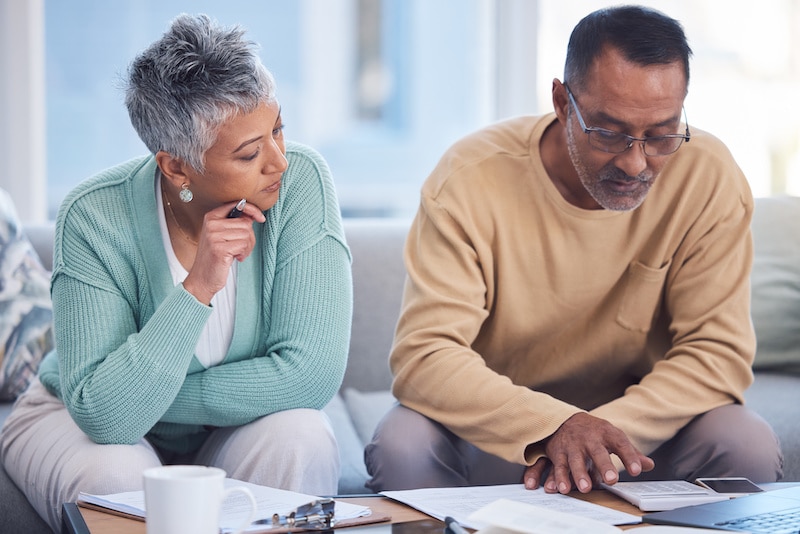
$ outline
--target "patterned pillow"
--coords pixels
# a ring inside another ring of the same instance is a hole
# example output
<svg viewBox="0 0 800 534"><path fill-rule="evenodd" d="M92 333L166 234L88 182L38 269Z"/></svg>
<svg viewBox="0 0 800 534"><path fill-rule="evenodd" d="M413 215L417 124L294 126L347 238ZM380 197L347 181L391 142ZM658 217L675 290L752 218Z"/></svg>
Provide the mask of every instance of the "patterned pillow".
<svg viewBox="0 0 800 534"><path fill-rule="evenodd" d="M53 347L52 320L52 306L50 298L50 274L42 265L31 243L23 233L12 200L5 191L0 190L0 400L8 401L16 398L28 385L35 376L42 358Z"/></svg>

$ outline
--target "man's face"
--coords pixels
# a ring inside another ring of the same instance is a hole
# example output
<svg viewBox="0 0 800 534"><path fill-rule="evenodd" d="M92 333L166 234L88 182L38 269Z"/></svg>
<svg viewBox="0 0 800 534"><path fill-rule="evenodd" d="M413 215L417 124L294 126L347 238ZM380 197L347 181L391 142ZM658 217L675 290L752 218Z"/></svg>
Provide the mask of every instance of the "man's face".
<svg viewBox="0 0 800 534"><path fill-rule="evenodd" d="M679 63L643 67L629 62L613 49L609 49L596 60L584 87L573 93L586 126L605 129L639 138L681 133L680 123L686 87L683 66ZM569 157L584 189L598 207L616 211L630 211L641 205L654 182L671 156L646 156L641 142L634 142L630 148L618 155L604 152L590 145L588 137L580 125L573 105L569 102L566 128Z"/></svg>
<svg viewBox="0 0 800 534"><path fill-rule="evenodd" d="M616 211L628 211L637 208L644 200L658 173L650 164L634 176L629 175L624 171L615 165L613 159L604 164L598 169L594 162L602 158L584 157L586 151L580 147L580 143L576 136L585 136L582 131L570 127L567 131L567 142L570 158L574 166L582 185L597 204L604 209Z"/></svg>

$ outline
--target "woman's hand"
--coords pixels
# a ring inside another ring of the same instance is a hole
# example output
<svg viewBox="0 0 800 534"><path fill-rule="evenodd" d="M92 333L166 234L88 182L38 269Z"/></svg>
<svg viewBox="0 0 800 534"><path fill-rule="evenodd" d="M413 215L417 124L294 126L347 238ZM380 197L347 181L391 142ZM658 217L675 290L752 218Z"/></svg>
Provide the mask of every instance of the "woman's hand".
<svg viewBox="0 0 800 534"><path fill-rule="evenodd" d="M195 259L188 275L183 283L185 289L201 302L209 306L212 297L225 286L230 269L234 260L242 261L249 256L255 245L255 236L252 225L253 222L264 223L266 219L263 213L254 205L246 203L241 216L237 218L227 218L235 203L230 203L210 211L205 214Z"/></svg>

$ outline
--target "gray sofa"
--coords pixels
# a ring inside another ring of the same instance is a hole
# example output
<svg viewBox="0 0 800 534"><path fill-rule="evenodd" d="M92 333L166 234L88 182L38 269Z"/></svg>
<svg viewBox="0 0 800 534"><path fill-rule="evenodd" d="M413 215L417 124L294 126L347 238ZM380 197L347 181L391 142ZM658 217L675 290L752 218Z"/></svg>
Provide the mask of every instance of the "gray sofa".
<svg viewBox="0 0 800 534"><path fill-rule="evenodd" d="M349 364L340 393L326 408L336 431L342 454L342 474L339 487L340 494L366 493L365 481L367 477L362 452L378 420L394 401L389 391L391 380L387 359L400 302L404 277L402 248L410 221L390 219L347 219L345 223L347 238L353 254L354 302L353 328ZM785 457L785 480L800 481L800 426L797 422L800 403L800 198L777 197L758 200L753 225L756 254L753 273L753 318L759 342L755 383L746 393L748 403L771 423L781 439ZM4 472L0 468L0 532L48 532L47 528ZM52 225L28 227L28 233L47 266L51 260ZM11 405L0 403L0 421L5 418ZM754 437L755 447L760 437Z"/></svg>

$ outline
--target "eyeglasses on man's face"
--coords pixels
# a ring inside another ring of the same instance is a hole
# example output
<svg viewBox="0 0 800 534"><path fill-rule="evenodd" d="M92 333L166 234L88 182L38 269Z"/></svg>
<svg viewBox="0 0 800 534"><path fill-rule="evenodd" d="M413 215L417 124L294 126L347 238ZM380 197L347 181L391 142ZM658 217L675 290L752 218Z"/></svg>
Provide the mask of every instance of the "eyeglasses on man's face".
<svg viewBox="0 0 800 534"><path fill-rule="evenodd" d="M684 141L689 142L691 137L684 107L684 120L686 127L684 134L671 134L639 138L610 130L594 127L587 127L572 92L564 83L570 101L576 113L581 128L587 135L589 143L592 147L607 153L617 154L622 153L631 148L635 142L641 142L646 156L665 156L676 152Z"/></svg>

